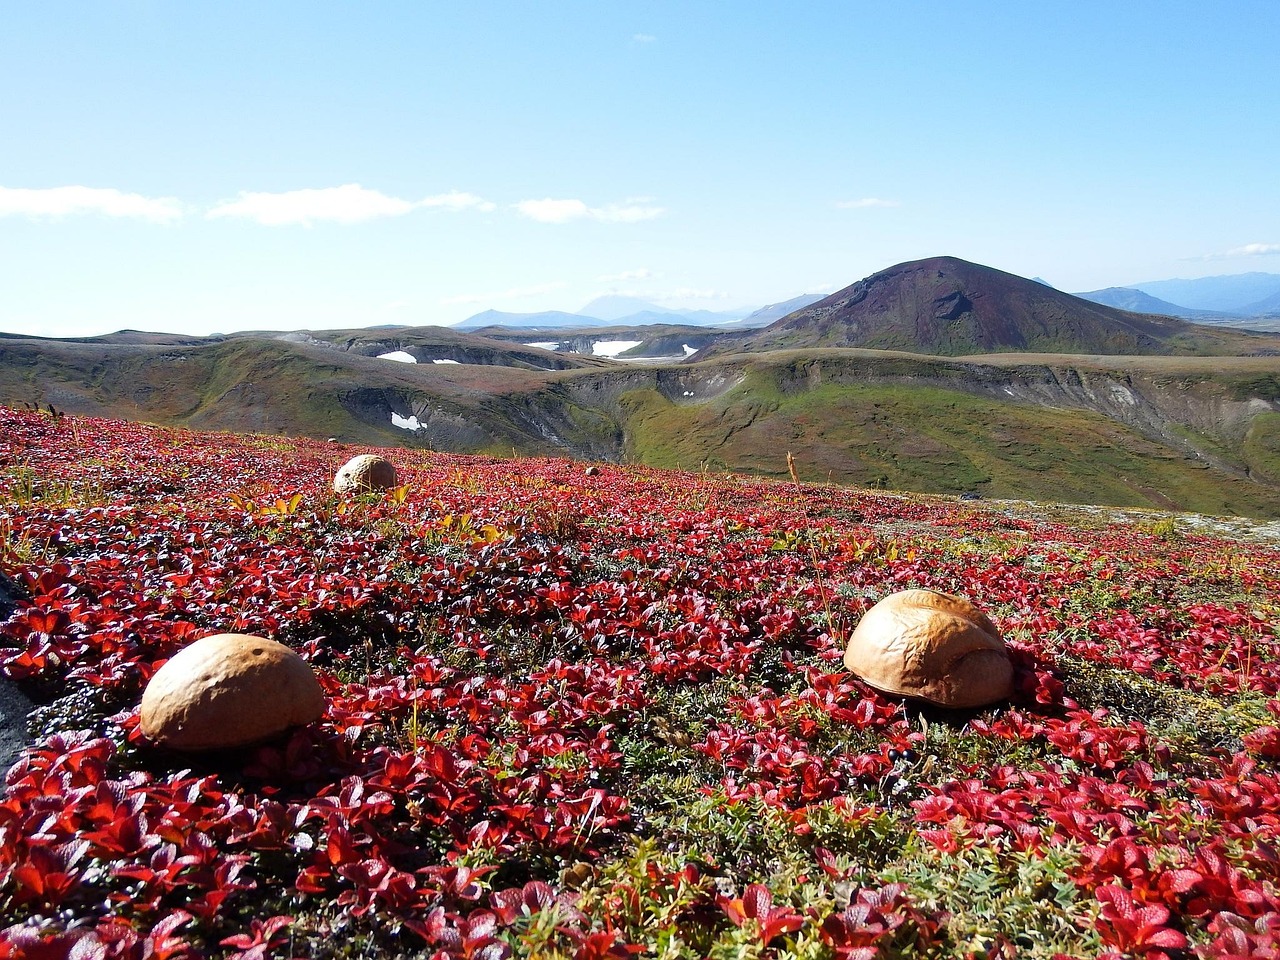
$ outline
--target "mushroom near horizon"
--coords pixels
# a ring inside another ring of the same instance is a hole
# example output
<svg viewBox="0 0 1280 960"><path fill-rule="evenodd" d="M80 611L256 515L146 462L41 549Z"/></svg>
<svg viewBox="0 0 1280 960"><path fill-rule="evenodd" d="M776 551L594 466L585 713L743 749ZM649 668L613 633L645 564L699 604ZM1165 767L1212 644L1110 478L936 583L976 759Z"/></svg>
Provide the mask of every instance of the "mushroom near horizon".
<svg viewBox="0 0 1280 960"><path fill-rule="evenodd" d="M217 634L197 640L174 655L153 675L143 694L140 712L140 729L149 739L178 751L205 751L246 746L319 719L325 711L325 696L310 666L291 648L270 639L245 634Z"/></svg>
<svg viewBox="0 0 1280 960"><path fill-rule="evenodd" d="M1011 696L1013 685L1013 665L998 629L987 616L966 599L931 590L916 589L890 594L866 612L850 638L843 659L845 667L876 689L886 693L918 699L950 708L970 708L990 704Z"/></svg>
<svg viewBox="0 0 1280 960"><path fill-rule="evenodd" d="M372 454L363 454L352 458L339 469L334 480L333 487L335 494L357 494L396 487L397 477L394 465L384 457Z"/></svg>

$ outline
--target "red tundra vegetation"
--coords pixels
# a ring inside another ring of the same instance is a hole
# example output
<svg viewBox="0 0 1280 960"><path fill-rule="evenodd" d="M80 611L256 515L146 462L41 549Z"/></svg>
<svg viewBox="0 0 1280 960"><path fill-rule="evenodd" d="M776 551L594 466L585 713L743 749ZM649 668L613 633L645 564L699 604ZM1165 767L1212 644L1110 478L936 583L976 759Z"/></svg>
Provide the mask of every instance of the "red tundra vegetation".
<svg viewBox="0 0 1280 960"><path fill-rule="evenodd" d="M1280 555L1273 546L1206 535L1183 519L936 498L606 466L586 485L572 463L388 451L403 487L344 499L330 492L334 469L359 450L307 440L205 434L0 409L0 569L12 601L0 610L0 669L36 702L28 744L7 774L0 800L0 958L377 957L469 958L538 957L1253 957L1280 956ZM322 720L255 747L218 754L180 754L148 742L138 727L138 700L153 672L195 638L225 632L269 636L295 649L319 675L328 706ZM1012 699L959 714L877 693L841 668L843 646L862 613L886 594L914 587L966 596L994 619L1015 657Z"/></svg>

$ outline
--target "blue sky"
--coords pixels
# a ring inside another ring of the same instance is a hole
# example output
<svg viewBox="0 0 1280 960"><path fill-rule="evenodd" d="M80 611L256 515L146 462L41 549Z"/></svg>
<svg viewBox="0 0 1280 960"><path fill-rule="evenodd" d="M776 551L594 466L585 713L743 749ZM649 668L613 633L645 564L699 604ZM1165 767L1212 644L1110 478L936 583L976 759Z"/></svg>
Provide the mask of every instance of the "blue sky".
<svg viewBox="0 0 1280 960"><path fill-rule="evenodd" d="M481 310L574 310L604 292L636 294L668 306L725 309L833 290L899 261L949 253L1077 291L1171 277L1280 270L1280 78L1274 64L1280 2L613 3L159 3L0 3L0 331L70 336L128 328L193 332L456 322Z"/></svg>

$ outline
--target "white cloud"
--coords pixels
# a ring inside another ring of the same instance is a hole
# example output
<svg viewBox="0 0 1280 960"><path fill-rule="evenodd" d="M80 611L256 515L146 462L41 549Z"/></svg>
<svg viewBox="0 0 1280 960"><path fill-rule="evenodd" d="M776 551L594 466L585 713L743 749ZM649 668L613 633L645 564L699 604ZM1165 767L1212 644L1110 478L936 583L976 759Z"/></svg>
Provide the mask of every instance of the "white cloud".
<svg viewBox="0 0 1280 960"><path fill-rule="evenodd" d="M647 202L626 202L622 204L612 204L602 208L591 210L591 214L594 218L603 222L612 222L631 223L658 218L665 213L664 209Z"/></svg>
<svg viewBox="0 0 1280 960"><path fill-rule="evenodd" d="M208 219L241 218L272 226L299 224L308 226L317 221L354 223L382 217L399 216L409 212L416 206L410 201L387 196L375 190L368 190L356 183L338 187L318 189L309 189L272 193L242 191L236 200L221 201L207 213Z"/></svg>
<svg viewBox="0 0 1280 960"><path fill-rule="evenodd" d="M653 35L642 33L637 33L632 36L632 40L637 43L647 44L655 42L657 38Z"/></svg>
<svg viewBox="0 0 1280 960"><path fill-rule="evenodd" d="M1178 258L1185 262L1198 262L1231 259L1254 256L1267 256L1280 254L1280 244L1260 243L1250 243L1222 252Z"/></svg>
<svg viewBox="0 0 1280 960"><path fill-rule="evenodd" d="M496 204L470 193L454 191L445 194L424 198L417 206L432 208L439 207L455 210L475 209L484 212L490 212L496 209Z"/></svg>
<svg viewBox="0 0 1280 960"><path fill-rule="evenodd" d="M583 201L574 199L556 199L546 198L541 200L524 200L515 204L516 210L522 215L539 222L548 223L564 223L588 217L591 211Z"/></svg>
<svg viewBox="0 0 1280 960"><path fill-rule="evenodd" d="M901 206L899 201L876 198L860 198L862 199L837 201L835 205L837 209L858 209L881 208L889 208Z"/></svg>
<svg viewBox="0 0 1280 960"><path fill-rule="evenodd" d="M650 270L642 268L636 270L624 271L620 273L604 275L597 277L597 282L607 283L614 282L622 282L634 280L643 280L652 278L655 275Z"/></svg>
<svg viewBox="0 0 1280 960"><path fill-rule="evenodd" d="M546 198L539 200L524 200L515 204L516 211L526 217L542 223L560 224L583 219L589 219L607 223L632 223L656 218L665 213L664 208L654 205L651 198L635 198L601 207L590 207L583 200Z"/></svg>
<svg viewBox="0 0 1280 960"><path fill-rule="evenodd" d="M475 209L488 212L496 208L494 204L472 194L455 191L414 201L388 196L378 191L367 189L358 184L348 184L338 187L299 190L274 193L242 191L235 200L222 201L209 210L207 218L243 218L268 226L297 225L309 226L318 221L350 224L381 218L402 216L418 208L441 208L454 210Z"/></svg>
<svg viewBox="0 0 1280 960"><path fill-rule="evenodd" d="M1256 243L1250 243L1228 251L1222 255L1227 257L1246 256L1263 256L1280 254L1280 244Z"/></svg>
<svg viewBox="0 0 1280 960"><path fill-rule="evenodd" d="M180 219L183 214L182 204L175 198L152 198L113 189L92 188L78 185L42 189L0 188L0 216L25 216L33 218L58 218L79 214L92 214L145 220L158 223L169 223Z"/></svg>
<svg viewBox="0 0 1280 960"><path fill-rule="evenodd" d="M496 301L517 299L551 292L564 288L568 285L563 281L553 282L496 292L476 294L462 294L442 299L441 304L476 304Z"/></svg>

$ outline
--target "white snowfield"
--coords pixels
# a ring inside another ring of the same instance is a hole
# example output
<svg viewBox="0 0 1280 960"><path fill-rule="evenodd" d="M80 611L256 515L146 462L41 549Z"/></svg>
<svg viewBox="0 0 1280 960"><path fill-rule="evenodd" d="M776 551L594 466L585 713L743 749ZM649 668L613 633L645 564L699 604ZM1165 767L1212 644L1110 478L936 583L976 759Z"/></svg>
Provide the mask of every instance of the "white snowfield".
<svg viewBox="0 0 1280 960"><path fill-rule="evenodd" d="M639 345L645 341L595 341L593 344L593 355L599 356L614 357L623 352Z"/></svg>
<svg viewBox="0 0 1280 960"><path fill-rule="evenodd" d="M412 355L404 351L394 351L378 355L377 359L382 359L408 363L418 363L417 359Z"/></svg>
<svg viewBox="0 0 1280 960"><path fill-rule="evenodd" d="M686 356L690 356L697 352L698 352L698 348L694 348L687 344L683 344L682 348L684 351Z"/></svg>
<svg viewBox="0 0 1280 960"><path fill-rule="evenodd" d="M414 431L422 429L422 425L418 420L416 416L402 417L393 411L390 416L391 421L394 426L407 430Z"/></svg>
<svg viewBox="0 0 1280 960"><path fill-rule="evenodd" d="M450 359L433 359L431 362L434 364L459 364L460 362L456 360Z"/></svg>
<svg viewBox="0 0 1280 960"><path fill-rule="evenodd" d="M524 346L553 351L560 345L557 341L541 341L535 342L525 343Z"/></svg>

